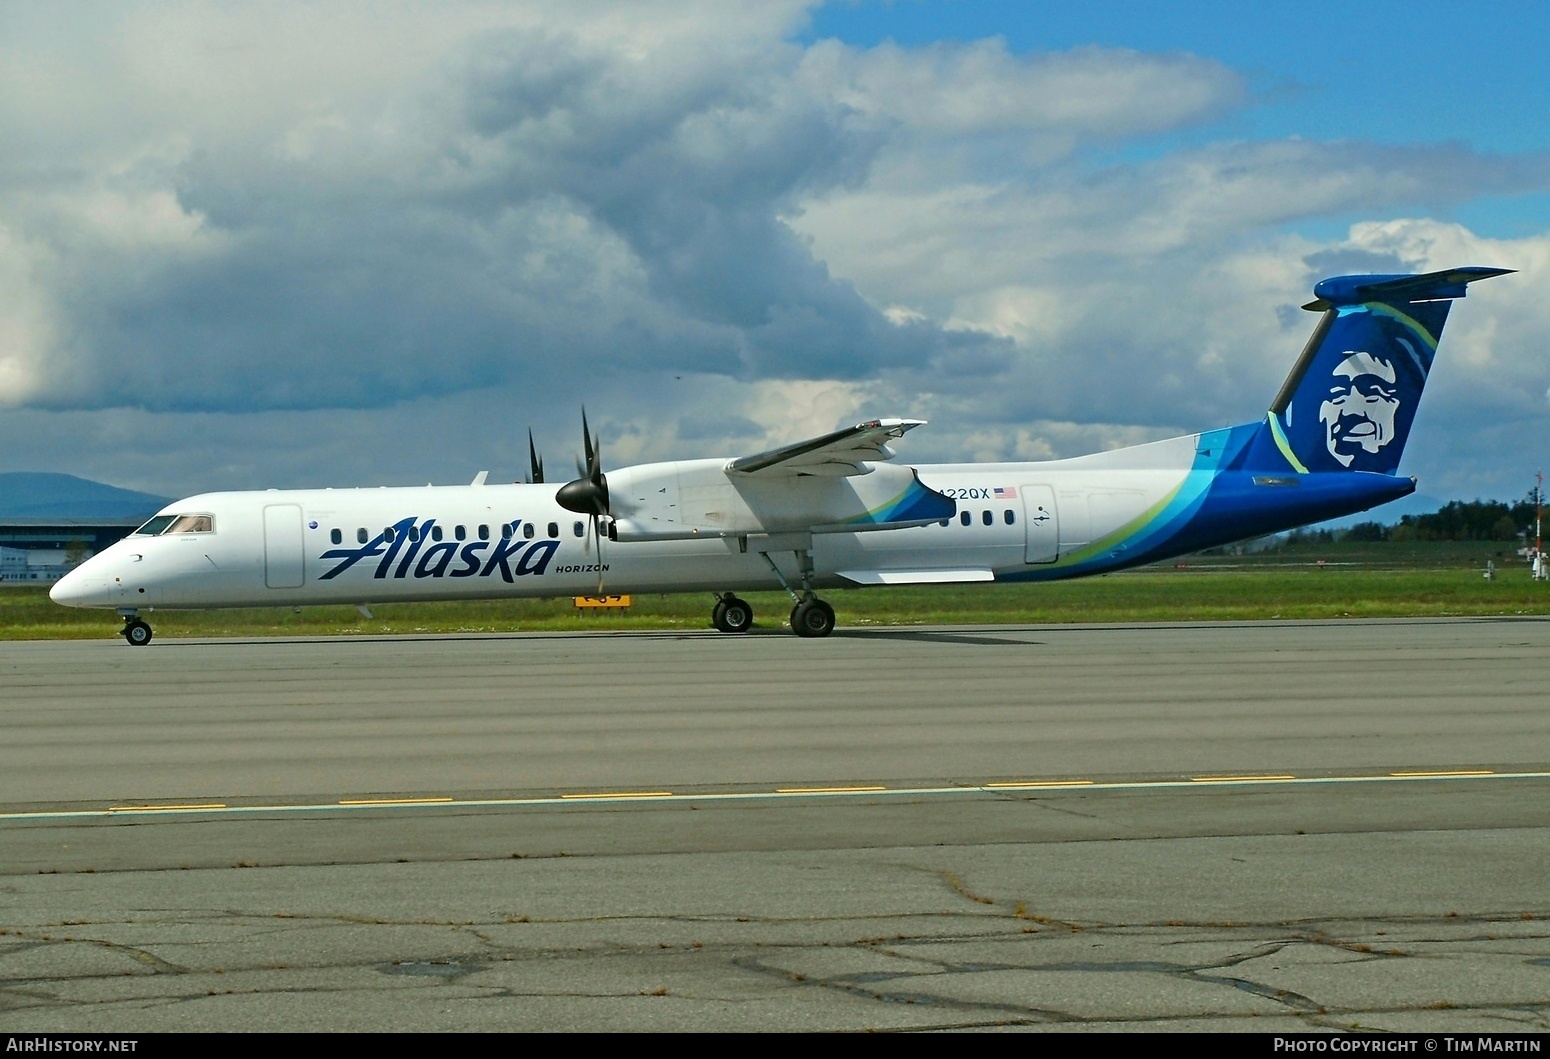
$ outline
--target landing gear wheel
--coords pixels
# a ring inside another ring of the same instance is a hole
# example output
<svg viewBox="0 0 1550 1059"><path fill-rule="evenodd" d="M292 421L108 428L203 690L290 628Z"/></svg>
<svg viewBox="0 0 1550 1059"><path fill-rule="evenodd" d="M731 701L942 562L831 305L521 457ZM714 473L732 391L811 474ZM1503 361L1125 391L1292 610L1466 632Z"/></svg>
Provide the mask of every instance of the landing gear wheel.
<svg viewBox="0 0 1550 1059"><path fill-rule="evenodd" d="M145 646L151 642L153 635L152 628L144 621L136 619L126 623L121 633L129 644L133 646Z"/></svg>
<svg viewBox="0 0 1550 1059"><path fill-rule="evenodd" d="M790 619L793 632L800 637L811 638L827 637L835 628L835 615L833 609L826 602L813 597L796 605L791 613Z"/></svg>
<svg viewBox="0 0 1550 1059"><path fill-rule="evenodd" d="M753 612L751 606L740 598L728 595L720 600L713 611L713 622L718 630L728 633L744 633L753 625Z"/></svg>

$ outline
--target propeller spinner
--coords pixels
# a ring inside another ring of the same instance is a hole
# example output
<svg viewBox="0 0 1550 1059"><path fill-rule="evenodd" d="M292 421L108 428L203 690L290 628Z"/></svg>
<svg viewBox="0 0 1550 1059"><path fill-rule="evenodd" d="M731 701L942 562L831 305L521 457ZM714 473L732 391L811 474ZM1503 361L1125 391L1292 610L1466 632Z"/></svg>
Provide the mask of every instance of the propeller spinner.
<svg viewBox="0 0 1550 1059"><path fill-rule="evenodd" d="M591 435L584 408L582 412L585 465L578 459L577 468L580 477L561 486L556 493L556 502L566 509L589 517L588 533L584 546L590 554L592 540L597 540L599 554L601 558L600 519L610 516L608 484L601 467L600 439ZM602 594L602 564L599 563L598 595Z"/></svg>
<svg viewBox="0 0 1550 1059"><path fill-rule="evenodd" d="M590 515L595 519L609 514L609 496L606 478L601 469L600 442L590 434L585 414L583 409L583 438L585 454L585 464L578 460L577 469L580 477L561 486L557 492L556 499L561 506L576 513Z"/></svg>

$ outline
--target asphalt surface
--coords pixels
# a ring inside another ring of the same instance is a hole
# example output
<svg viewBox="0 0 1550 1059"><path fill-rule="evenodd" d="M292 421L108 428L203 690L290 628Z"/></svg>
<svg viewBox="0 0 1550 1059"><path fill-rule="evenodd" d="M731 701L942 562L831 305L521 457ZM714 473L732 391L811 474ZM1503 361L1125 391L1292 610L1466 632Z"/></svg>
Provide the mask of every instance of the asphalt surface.
<svg viewBox="0 0 1550 1059"><path fill-rule="evenodd" d="M784 634L542 635L325 640L0 643L0 1030L383 1029L1365 1028L1460 1032L1550 1030L1550 704L1543 688L1550 622L1539 619L863 630L809 642Z"/></svg>

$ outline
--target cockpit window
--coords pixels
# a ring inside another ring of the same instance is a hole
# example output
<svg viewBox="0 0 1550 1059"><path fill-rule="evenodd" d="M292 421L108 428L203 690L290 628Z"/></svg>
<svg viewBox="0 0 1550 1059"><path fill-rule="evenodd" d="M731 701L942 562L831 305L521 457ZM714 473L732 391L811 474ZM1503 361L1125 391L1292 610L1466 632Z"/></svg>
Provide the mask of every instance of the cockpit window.
<svg viewBox="0 0 1550 1059"><path fill-rule="evenodd" d="M168 534L195 533L213 533L213 516L206 514L190 514L177 516L175 520L164 532Z"/></svg>
<svg viewBox="0 0 1550 1059"><path fill-rule="evenodd" d="M154 536L187 533L214 533L213 516L206 514L186 514L182 515L159 515L151 519L135 531L134 535Z"/></svg>
<svg viewBox="0 0 1550 1059"><path fill-rule="evenodd" d="M141 535L154 536L164 531L179 516L171 515L158 515L150 520L135 531L135 535Z"/></svg>

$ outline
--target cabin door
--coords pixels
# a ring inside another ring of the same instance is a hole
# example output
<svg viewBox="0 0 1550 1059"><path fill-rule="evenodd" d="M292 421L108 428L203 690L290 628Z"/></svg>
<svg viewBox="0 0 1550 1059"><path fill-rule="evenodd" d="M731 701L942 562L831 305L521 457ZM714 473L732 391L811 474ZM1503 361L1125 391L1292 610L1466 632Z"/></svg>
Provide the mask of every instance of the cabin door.
<svg viewBox="0 0 1550 1059"><path fill-rule="evenodd" d="M1059 534L1057 508L1053 488L1046 486L1021 486L1024 511L1025 541L1025 562L1029 564L1054 563L1059 554Z"/></svg>
<svg viewBox="0 0 1550 1059"><path fill-rule="evenodd" d="M303 534L301 508L296 505L272 505L264 507L265 584L272 589L300 588L304 581L303 563L304 559Z"/></svg>

